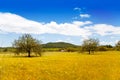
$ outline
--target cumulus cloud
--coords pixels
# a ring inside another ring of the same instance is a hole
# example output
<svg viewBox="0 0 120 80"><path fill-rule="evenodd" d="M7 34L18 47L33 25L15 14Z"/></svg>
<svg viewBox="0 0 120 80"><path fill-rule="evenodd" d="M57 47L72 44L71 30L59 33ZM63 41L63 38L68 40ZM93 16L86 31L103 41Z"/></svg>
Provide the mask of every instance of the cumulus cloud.
<svg viewBox="0 0 120 80"><path fill-rule="evenodd" d="M18 15L10 13L0 13L0 31L10 33L10 32L13 33L25 33L40 34L48 33L55 34L59 34L73 36L80 36L85 37L91 35L91 32L88 30L81 27L82 26L84 26L88 24L92 24L92 22L88 21L83 22L81 21L74 21L71 23L63 23L59 24L53 21L52 21L49 23L43 23L30 20L27 19Z"/></svg>
<svg viewBox="0 0 120 80"><path fill-rule="evenodd" d="M120 27L115 26L106 24L95 24L95 25L87 27L85 28L89 28L90 31L90 28L92 32L93 30L93 33L101 35L101 36L112 35L120 34Z"/></svg>
<svg viewBox="0 0 120 80"><path fill-rule="evenodd" d="M90 15L88 14L80 14L80 17L83 18L90 18Z"/></svg>
<svg viewBox="0 0 120 80"><path fill-rule="evenodd" d="M81 36L82 38L86 38L93 35L93 34L97 34L102 36L111 35L116 35L120 34L120 27L106 24L94 24L90 21L74 21L70 23L62 23L58 24L57 22L53 21L52 21L48 23L43 23L30 20L27 19L18 15L10 13L0 13L0 33L23 33L40 34L46 34L44 33L53 34L58 34L72 36Z"/></svg>

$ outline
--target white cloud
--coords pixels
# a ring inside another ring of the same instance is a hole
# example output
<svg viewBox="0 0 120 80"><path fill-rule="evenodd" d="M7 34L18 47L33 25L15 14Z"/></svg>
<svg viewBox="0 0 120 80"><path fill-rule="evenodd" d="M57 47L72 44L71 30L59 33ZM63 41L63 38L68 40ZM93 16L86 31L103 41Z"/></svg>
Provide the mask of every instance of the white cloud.
<svg viewBox="0 0 120 80"><path fill-rule="evenodd" d="M80 14L80 17L83 18L90 18L90 15L88 14Z"/></svg>
<svg viewBox="0 0 120 80"><path fill-rule="evenodd" d="M59 39L54 42L65 42L70 43L74 43L74 42L71 38L68 38L64 39Z"/></svg>
<svg viewBox="0 0 120 80"><path fill-rule="evenodd" d="M86 38L90 37L88 36L93 36L93 34L102 35L100 36L113 35L119 35L120 33L120 27L106 24L94 24L90 21L74 21L70 23L61 23L59 24L53 21L52 21L48 23L43 23L30 20L27 19L18 15L10 13L0 13L0 34L3 33L23 33L40 34L46 34L44 33L53 34L58 34L72 36L80 36L85 39Z"/></svg>
<svg viewBox="0 0 120 80"><path fill-rule="evenodd" d="M95 25L87 27L86 28L90 30L90 28L92 32L93 30L93 33L101 35L101 36L112 35L120 34L120 27L112 26L114 25L102 24L95 24Z"/></svg>
<svg viewBox="0 0 120 80"><path fill-rule="evenodd" d="M76 10L80 11L82 9L78 7L75 7L74 10Z"/></svg>
<svg viewBox="0 0 120 80"><path fill-rule="evenodd" d="M100 45L111 45L115 46L119 40L117 39L115 40L106 40L100 41Z"/></svg>
<svg viewBox="0 0 120 80"><path fill-rule="evenodd" d="M65 41L60 39L56 41L54 42L63 42Z"/></svg>
<svg viewBox="0 0 120 80"><path fill-rule="evenodd" d="M48 33L55 34L59 34L73 36L80 36L85 37L91 35L91 32L89 30L85 29L82 27L80 26L84 26L88 24L92 24L92 22L88 21L83 22L81 21L74 21L71 23L63 23L59 24L53 21L52 21L49 23L42 23L30 20L27 19L18 15L10 13L0 13L0 29L2 32L13 33L25 33L40 34Z"/></svg>

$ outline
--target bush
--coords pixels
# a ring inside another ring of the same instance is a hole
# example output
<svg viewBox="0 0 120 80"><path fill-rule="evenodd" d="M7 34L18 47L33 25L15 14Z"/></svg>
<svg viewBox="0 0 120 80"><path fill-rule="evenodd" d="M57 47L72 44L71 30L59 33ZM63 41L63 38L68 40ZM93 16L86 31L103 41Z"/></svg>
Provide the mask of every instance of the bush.
<svg viewBox="0 0 120 80"><path fill-rule="evenodd" d="M109 49L105 48L107 47L101 46L99 48L98 46L98 51L107 51Z"/></svg>

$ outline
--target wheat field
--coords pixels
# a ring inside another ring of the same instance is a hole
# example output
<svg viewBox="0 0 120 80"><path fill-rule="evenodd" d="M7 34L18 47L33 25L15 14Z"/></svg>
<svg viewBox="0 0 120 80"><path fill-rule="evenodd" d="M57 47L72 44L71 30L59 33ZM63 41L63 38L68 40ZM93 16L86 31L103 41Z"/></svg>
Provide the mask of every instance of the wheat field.
<svg viewBox="0 0 120 80"><path fill-rule="evenodd" d="M3 54L1 52L0 57L0 80L120 80L120 52L114 51L108 52L98 52L95 54L90 55L86 54L83 54L75 52L70 53L66 52L45 52L43 56L41 57L32 57L30 58L22 56L14 56L14 55L9 53Z"/></svg>

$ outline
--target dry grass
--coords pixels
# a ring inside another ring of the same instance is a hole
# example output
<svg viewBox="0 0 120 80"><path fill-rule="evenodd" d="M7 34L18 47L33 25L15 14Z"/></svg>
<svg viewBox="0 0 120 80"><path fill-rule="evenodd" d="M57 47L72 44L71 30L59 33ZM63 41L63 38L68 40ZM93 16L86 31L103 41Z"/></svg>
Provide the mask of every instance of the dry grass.
<svg viewBox="0 0 120 80"><path fill-rule="evenodd" d="M84 55L76 53L70 53L52 52L53 53L48 52L42 57L33 57L29 58L25 57L16 57L12 55L8 54L0 54L0 80L120 80L120 52L97 52L97 55Z"/></svg>

